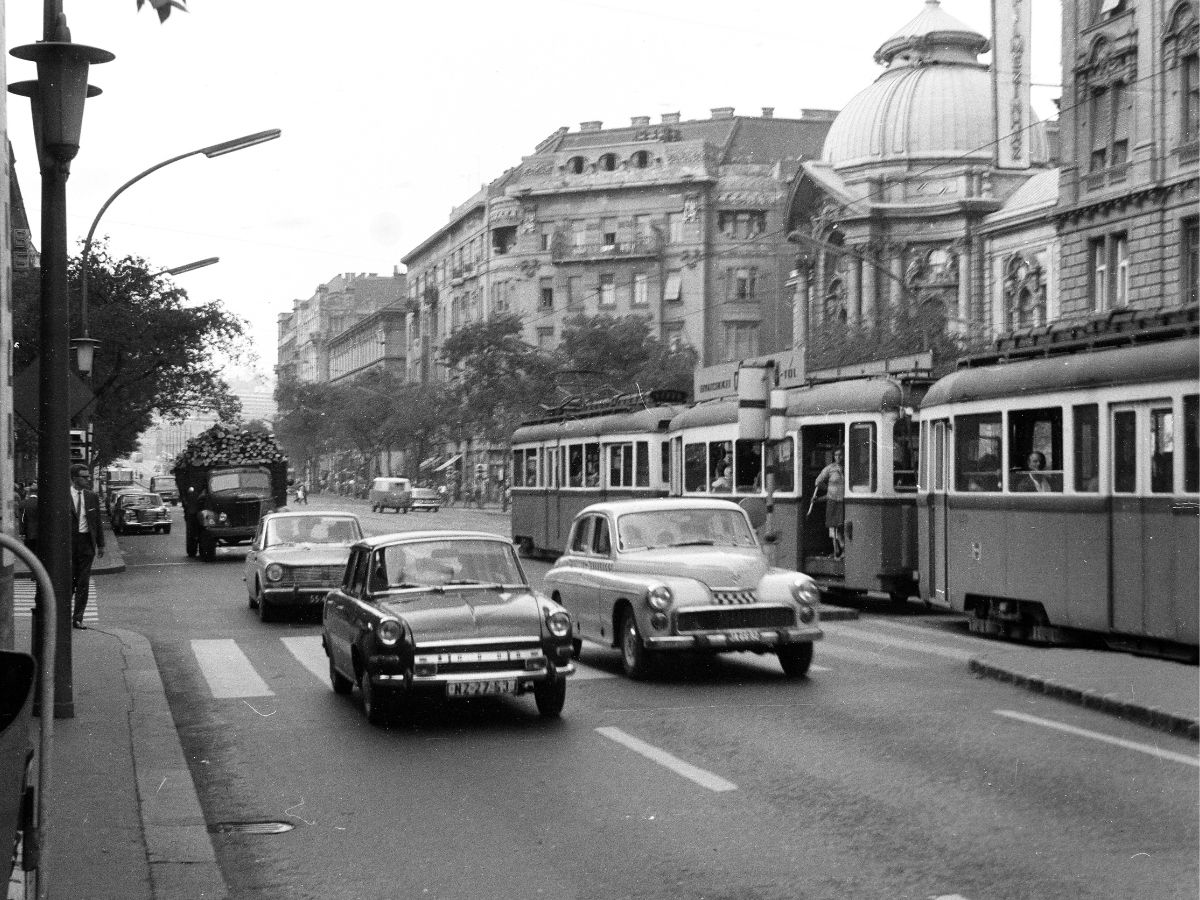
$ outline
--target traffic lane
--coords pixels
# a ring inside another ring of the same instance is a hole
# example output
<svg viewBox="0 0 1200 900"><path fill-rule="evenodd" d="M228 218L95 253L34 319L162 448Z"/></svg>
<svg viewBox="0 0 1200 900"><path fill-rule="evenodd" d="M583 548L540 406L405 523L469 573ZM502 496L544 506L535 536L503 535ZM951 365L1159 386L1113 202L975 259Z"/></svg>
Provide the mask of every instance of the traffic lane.
<svg viewBox="0 0 1200 900"><path fill-rule="evenodd" d="M630 733L666 749L695 746L691 758L745 790L773 800L780 817L804 809L805 815L789 824L789 832L813 851L817 869L837 871L837 842L894 859L907 859L923 883L881 881L873 887L973 896L1025 896L1034 883L1040 896L1196 896L1195 868L1197 771L1194 765L1148 755L1158 748L1194 762L1195 746L1180 738L1170 739L1077 707L1017 694L999 684L974 680L950 660L884 673L860 667L814 675L805 686L775 690L770 663L740 654L656 683L657 696L625 695L607 712ZM1045 723L1068 723L1085 734L1070 733L995 713L1015 708ZM1115 746L1099 738L1116 737L1132 746ZM822 824L806 831L805 817Z"/></svg>

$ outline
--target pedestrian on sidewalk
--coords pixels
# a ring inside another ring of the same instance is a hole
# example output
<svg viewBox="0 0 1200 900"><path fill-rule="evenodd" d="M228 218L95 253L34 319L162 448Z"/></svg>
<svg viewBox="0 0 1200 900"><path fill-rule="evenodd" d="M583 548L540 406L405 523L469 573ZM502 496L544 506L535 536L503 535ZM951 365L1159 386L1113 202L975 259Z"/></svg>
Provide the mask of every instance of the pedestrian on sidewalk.
<svg viewBox="0 0 1200 900"><path fill-rule="evenodd" d="M101 524L98 497L89 487L90 477L87 465L76 464L71 467L71 497L73 517L72 540L72 565L73 627L84 630L83 617L88 600L91 571L94 559L105 555L105 538Z"/></svg>
<svg viewBox="0 0 1200 900"><path fill-rule="evenodd" d="M38 548L38 499L36 487L29 489L20 504L19 511L19 526L21 535L27 548L36 555Z"/></svg>

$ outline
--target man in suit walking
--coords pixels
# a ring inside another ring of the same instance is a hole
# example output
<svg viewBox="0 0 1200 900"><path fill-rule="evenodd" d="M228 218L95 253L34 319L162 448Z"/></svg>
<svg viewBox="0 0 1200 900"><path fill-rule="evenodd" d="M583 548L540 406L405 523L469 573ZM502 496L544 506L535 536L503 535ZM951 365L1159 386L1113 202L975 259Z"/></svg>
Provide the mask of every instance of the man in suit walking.
<svg viewBox="0 0 1200 900"><path fill-rule="evenodd" d="M70 470L72 483L70 492L73 516L72 537L72 568L73 628L84 629L83 618L88 599L91 570L95 558L105 556L105 539L100 519L99 501L97 495L88 487L90 480L89 469L83 464L74 464Z"/></svg>

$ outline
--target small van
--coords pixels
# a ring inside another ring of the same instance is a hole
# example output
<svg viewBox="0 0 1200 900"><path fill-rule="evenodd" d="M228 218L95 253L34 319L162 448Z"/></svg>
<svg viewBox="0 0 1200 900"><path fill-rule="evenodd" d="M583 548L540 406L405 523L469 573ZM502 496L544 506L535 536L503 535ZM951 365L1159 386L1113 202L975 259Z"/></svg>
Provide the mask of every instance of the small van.
<svg viewBox="0 0 1200 900"><path fill-rule="evenodd" d="M180 500L178 490L174 476L170 475L156 475L151 477L150 484L150 491L159 495L163 501L170 503L177 506Z"/></svg>
<svg viewBox="0 0 1200 900"><path fill-rule="evenodd" d="M412 500L412 488L410 479L402 477L380 477L373 480L369 495L369 500L372 511L383 511L390 508L403 513L409 512Z"/></svg>

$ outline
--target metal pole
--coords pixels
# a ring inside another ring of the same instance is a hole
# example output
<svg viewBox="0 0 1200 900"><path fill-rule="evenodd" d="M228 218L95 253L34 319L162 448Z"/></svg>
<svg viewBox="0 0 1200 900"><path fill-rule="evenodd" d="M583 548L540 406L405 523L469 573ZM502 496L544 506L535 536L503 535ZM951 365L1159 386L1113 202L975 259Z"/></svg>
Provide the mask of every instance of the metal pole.
<svg viewBox="0 0 1200 900"><path fill-rule="evenodd" d="M37 808L35 833L31 841L27 837L23 849L25 864L29 862L31 849L35 856L35 866L37 870L37 897L41 900L48 896L48 880L44 877L47 870L45 862L48 857L47 844L49 817L46 797L52 771L53 717L42 714L40 720L38 762ZM36 556L22 542L0 531L0 546L13 552L27 565L37 582L39 590L39 608L44 615L53 620L58 605L48 573ZM34 644L35 655L40 651L40 658L47 661L44 667L39 666L38 705L42 711L52 707L55 676L56 635L54 627L41 629L42 645ZM35 611L35 623L39 612Z"/></svg>

